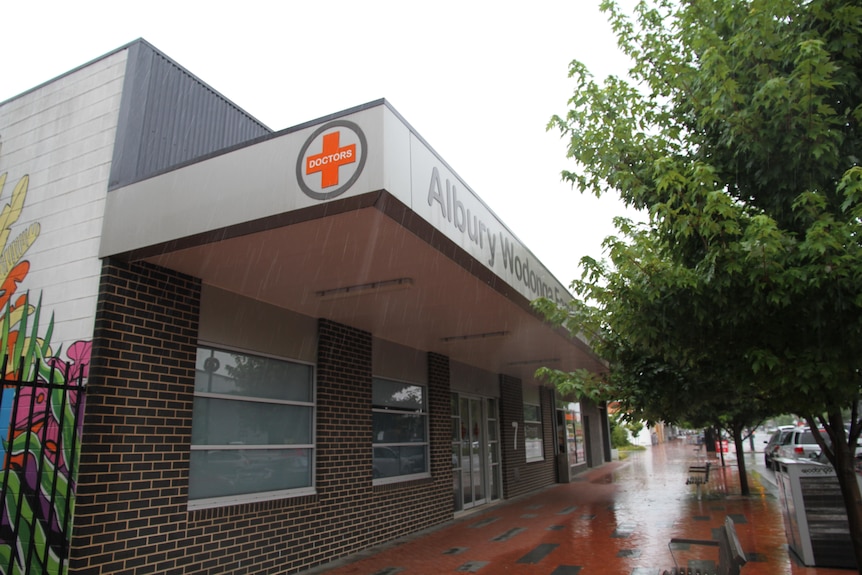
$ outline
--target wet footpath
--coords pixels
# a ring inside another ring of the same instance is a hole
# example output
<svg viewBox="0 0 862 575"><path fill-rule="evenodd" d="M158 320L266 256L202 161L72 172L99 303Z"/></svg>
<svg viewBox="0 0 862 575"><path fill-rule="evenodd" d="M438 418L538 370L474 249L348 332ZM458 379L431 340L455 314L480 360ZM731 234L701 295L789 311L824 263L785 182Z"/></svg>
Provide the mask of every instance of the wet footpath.
<svg viewBox="0 0 862 575"><path fill-rule="evenodd" d="M720 459L711 458L710 476L699 497L695 485L686 485L690 466L704 463L706 458L682 440L674 440L627 454L626 458L586 471L569 484L556 485L525 497L492 505L431 530L347 558L305 573L339 575L429 575L452 573L547 575L591 575L595 574L660 575L675 566L708 565L717 560L717 548L697 545L668 547L671 538L710 540L728 515L733 519L747 562L740 575L848 575L856 571L804 566L788 547L779 500L770 472L755 464L762 454L746 453L751 496L741 497L737 462L733 454L726 454L724 467Z"/></svg>

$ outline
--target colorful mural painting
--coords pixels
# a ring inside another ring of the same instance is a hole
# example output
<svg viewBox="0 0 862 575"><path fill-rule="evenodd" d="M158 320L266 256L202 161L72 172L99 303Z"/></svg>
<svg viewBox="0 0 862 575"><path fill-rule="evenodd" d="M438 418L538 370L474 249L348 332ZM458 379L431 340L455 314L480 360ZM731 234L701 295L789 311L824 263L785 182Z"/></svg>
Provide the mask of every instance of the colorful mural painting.
<svg viewBox="0 0 862 575"><path fill-rule="evenodd" d="M20 289L32 265L24 257L40 235L40 223L27 224L9 241L25 206L29 185L29 175L19 179L6 200L6 172L0 178L0 316L0 350L2 357L0 408L0 459L2 463L0 491L0 574L61 574L67 571L76 478L75 473L80 444L84 385L87 378L92 342L78 341L69 346L62 360L62 347L52 351L53 313L44 326L41 292L35 306L29 293Z"/></svg>

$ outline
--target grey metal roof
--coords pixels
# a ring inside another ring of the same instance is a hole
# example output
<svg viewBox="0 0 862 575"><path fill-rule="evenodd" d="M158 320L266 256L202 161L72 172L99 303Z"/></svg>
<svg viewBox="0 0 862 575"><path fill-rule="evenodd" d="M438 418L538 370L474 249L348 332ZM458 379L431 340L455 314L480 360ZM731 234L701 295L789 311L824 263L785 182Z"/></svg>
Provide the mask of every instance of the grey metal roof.
<svg viewBox="0 0 862 575"><path fill-rule="evenodd" d="M120 112L109 184L110 190L148 177L215 152L271 134L270 129L145 41L140 39L126 46L128 54Z"/></svg>

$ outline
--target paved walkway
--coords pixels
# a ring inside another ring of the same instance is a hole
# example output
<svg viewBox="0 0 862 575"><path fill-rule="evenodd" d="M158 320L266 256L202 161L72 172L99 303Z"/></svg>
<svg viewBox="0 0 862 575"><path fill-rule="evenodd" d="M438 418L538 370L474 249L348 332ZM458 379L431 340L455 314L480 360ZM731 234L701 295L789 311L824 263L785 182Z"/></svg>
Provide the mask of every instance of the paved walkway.
<svg viewBox="0 0 862 575"><path fill-rule="evenodd" d="M671 537L711 540L711 530L721 525L726 515L734 518L741 544L749 560L741 575L847 575L855 571L805 567L789 552L776 491L765 475L750 473L751 497L741 498L735 457L726 455L727 466L722 469L720 461L714 460L709 482L698 501L694 487L685 484L688 466L698 460L692 446L676 440L631 454L627 459L587 471L570 484L552 486L533 495L494 505L429 531L308 572L335 575L429 575L464 572L492 575L503 573L530 575L586 575L601 574L656 575L675 565L667 544ZM678 560L717 558L713 547L674 550ZM748 453L747 467L754 469L757 453Z"/></svg>

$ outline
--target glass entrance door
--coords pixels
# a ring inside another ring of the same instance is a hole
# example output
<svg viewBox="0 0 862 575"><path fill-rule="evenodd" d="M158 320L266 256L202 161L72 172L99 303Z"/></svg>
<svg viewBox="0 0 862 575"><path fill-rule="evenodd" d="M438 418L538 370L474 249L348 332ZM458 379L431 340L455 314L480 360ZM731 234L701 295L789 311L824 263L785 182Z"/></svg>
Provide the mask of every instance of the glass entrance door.
<svg viewBox="0 0 862 575"><path fill-rule="evenodd" d="M454 395L452 409L453 435L453 476L455 504L455 511L467 509L486 503L490 499L499 499L499 452L496 407L496 400Z"/></svg>

